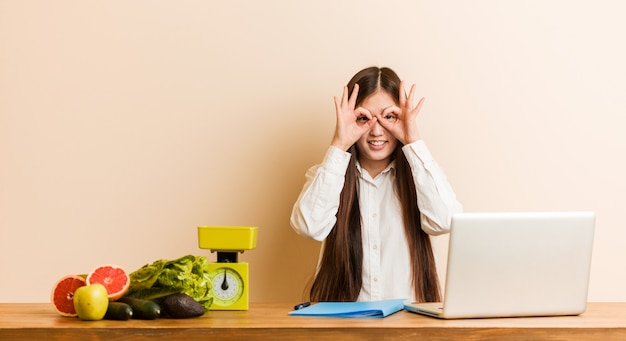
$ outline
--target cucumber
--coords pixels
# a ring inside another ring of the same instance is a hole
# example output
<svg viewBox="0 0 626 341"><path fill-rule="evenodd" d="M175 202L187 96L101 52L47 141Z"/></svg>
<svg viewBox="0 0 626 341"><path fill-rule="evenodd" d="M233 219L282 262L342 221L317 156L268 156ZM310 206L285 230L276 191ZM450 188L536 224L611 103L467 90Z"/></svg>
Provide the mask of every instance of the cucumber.
<svg viewBox="0 0 626 341"><path fill-rule="evenodd" d="M133 312L132 318L135 319L153 320L160 316L161 310L160 306L155 302L151 300L148 300L131 297L122 297L116 302L126 303L132 308Z"/></svg>
<svg viewBox="0 0 626 341"><path fill-rule="evenodd" d="M109 304L104 318L111 320L126 320L130 319L133 315L133 310L130 305L125 303L115 301L117 302L109 302Z"/></svg>

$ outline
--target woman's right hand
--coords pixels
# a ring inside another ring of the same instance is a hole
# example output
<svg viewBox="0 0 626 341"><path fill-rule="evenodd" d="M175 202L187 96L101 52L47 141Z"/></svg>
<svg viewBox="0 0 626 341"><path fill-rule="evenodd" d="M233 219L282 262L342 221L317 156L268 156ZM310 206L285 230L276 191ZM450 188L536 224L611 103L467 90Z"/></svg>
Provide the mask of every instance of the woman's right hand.
<svg viewBox="0 0 626 341"><path fill-rule="evenodd" d="M359 88L358 84L355 84L352 94L348 97L348 87L344 86L341 102L335 95L334 99L336 111L336 127L334 136L331 145L346 151L365 133L374 125L377 119L367 110L361 107L355 109L355 106Z"/></svg>

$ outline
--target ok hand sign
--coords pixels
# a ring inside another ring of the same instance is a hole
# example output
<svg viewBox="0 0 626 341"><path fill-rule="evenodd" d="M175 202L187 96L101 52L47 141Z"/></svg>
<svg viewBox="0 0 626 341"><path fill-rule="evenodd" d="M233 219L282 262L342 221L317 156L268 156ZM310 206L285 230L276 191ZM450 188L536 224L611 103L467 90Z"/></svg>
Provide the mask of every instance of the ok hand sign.
<svg viewBox="0 0 626 341"><path fill-rule="evenodd" d="M344 86L341 102L335 95L334 99L336 112L336 127L332 143L332 145L346 151L365 133L376 123L377 118L371 114L368 110L361 107L355 109L355 106L359 88L358 84L355 84L352 94L348 97L348 87Z"/></svg>
<svg viewBox="0 0 626 341"><path fill-rule="evenodd" d="M424 100L423 96L414 108L413 106L415 88L415 84L412 85L408 97L406 95L404 88L404 82L401 82L399 91L400 95L399 102L400 106L390 108L390 110L376 116L379 123L401 142L406 145L421 139L417 126L416 119ZM394 119L389 119L390 114Z"/></svg>

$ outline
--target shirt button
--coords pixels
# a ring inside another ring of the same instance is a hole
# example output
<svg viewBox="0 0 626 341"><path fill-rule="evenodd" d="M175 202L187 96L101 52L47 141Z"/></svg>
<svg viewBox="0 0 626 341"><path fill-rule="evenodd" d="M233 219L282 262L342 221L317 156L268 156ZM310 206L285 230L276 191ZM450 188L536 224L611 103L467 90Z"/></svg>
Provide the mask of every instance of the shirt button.
<svg viewBox="0 0 626 341"><path fill-rule="evenodd" d="M376 218L377 217L377 213L373 213L372 216L372 218Z"/></svg>
<svg viewBox="0 0 626 341"><path fill-rule="evenodd" d="M374 282L378 282L378 277L374 277Z"/></svg>
<svg viewBox="0 0 626 341"><path fill-rule="evenodd" d="M373 247L373 250L377 250L378 249L377 245L373 245L372 249Z"/></svg>

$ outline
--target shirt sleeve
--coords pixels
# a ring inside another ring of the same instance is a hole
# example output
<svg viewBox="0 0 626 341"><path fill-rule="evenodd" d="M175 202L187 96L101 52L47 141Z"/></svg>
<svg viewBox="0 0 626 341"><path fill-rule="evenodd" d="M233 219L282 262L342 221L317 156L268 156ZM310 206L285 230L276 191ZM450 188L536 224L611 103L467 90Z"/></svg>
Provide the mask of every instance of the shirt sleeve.
<svg viewBox="0 0 626 341"><path fill-rule="evenodd" d="M328 235L335 224L341 193L345 180L345 175L350 160L351 154L332 146L328 150L321 164L311 167L306 174L306 181L298 198L293 207L290 222L291 227L299 234L322 242Z"/></svg>
<svg viewBox="0 0 626 341"><path fill-rule="evenodd" d="M422 228L427 234L435 236L450 232L450 227L452 215L456 213L462 212L462 206L457 199L455 194L444 173L432 156L423 140L420 140L404 146L403 151L410 165L416 188L418 205L420 209Z"/></svg>

